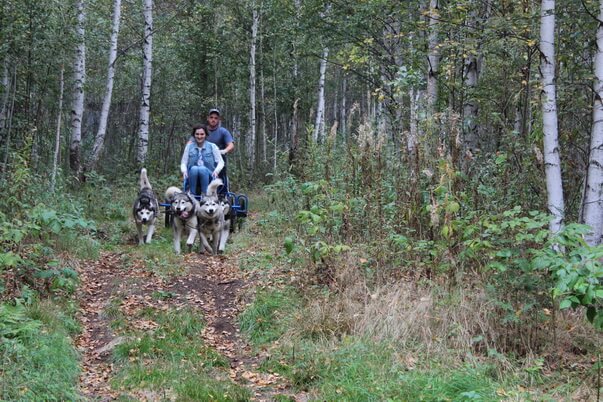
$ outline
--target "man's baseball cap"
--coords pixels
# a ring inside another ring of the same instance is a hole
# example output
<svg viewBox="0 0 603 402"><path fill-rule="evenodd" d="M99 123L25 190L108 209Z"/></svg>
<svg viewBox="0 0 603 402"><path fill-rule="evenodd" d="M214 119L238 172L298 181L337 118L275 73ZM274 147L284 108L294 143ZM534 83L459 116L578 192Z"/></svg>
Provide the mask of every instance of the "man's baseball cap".
<svg viewBox="0 0 603 402"><path fill-rule="evenodd" d="M219 109L215 108L211 108L213 109L210 109L208 115L210 115L213 113L219 114L217 115L220 116L220 112Z"/></svg>

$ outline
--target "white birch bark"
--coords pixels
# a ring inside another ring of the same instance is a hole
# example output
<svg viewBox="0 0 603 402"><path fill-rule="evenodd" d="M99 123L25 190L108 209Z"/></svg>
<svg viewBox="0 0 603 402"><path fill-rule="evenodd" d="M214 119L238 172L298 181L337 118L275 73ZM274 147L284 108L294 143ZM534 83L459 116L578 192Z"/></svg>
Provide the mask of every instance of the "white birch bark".
<svg viewBox="0 0 603 402"><path fill-rule="evenodd" d="M260 103L262 119L261 122L262 149L262 160L265 164L268 162L267 157L267 127L266 122L267 120L265 104L265 90L264 67L264 53L262 40L262 36L260 33Z"/></svg>
<svg viewBox="0 0 603 402"><path fill-rule="evenodd" d="M416 152L417 147L418 143L418 112L420 92L413 87L411 87L409 91L410 105L410 116L409 133L407 139L407 151L409 156L412 161Z"/></svg>
<svg viewBox="0 0 603 402"><path fill-rule="evenodd" d="M342 136L345 142L347 139L347 104L346 106L347 100L346 94L347 90L347 78L344 73L342 80L342 94L340 110L340 121L341 121L340 125L342 132Z"/></svg>
<svg viewBox="0 0 603 402"><path fill-rule="evenodd" d="M71 130L70 153L70 169L78 176L81 171L81 161L80 157L81 153L80 149L82 133L82 119L84 108L84 87L86 79L85 68L86 49L85 42L85 25L86 13L84 0L77 0L76 4L77 14L77 19L76 32L77 40L76 53L74 63L74 75L73 104L71 114Z"/></svg>
<svg viewBox="0 0 603 402"><path fill-rule="evenodd" d="M3 68L2 79L0 83L2 87L2 102L0 110L0 139L4 138L4 132L6 127L6 123L8 102L10 90L10 83L8 62L6 58L3 63Z"/></svg>
<svg viewBox="0 0 603 402"><path fill-rule="evenodd" d="M464 81L467 95L463 109L465 134L464 139L464 148L472 152L474 152L478 147L478 127L477 123L478 113L478 105L474 93L476 87L477 89L479 72L478 67L478 58L474 55L470 55L465 61L465 77Z"/></svg>
<svg viewBox="0 0 603 402"><path fill-rule="evenodd" d="M464 80L466 92L466 98L463 109L464 125L464 137L463 144L465 150L473 153L478 149L480 144L478 120L479 114L479 107L475 95L475 91L478 85L484 58L479 41L476 41L476 47L475 52L470 52L464 63ZM485 21L489 18L490 13L491 3L487 3L480 17L477 9L478 5L474 3L469 19L469 24L472 25L477 32L481 32Z"/></svg>
<svg viewBox="0 0 603 402"><path fill-rule="evenodd" d="M293 56L293 66L292 70L294 93L294 97L292 107L291 126L290 124L289 147L288 145L289 153L288 158L290 166L294 164L297 156L296 156L299 140L299 129L298 114L299 92L299 59L298 50L299 46L298 41L298 35L294 35L292 40ZM299 33L300 31L301 5L301 0L294 0L295 10L295 27L294 32Z"/></svg>
<svg viewBox="0 0 603 402"><path fill-rule="evenodd" d="M7 121L5 122L6 126L5 150L3 163L2 174L2 179L5 180L8 167L9 156L11 136L12 124L12 120L14 113L14 108L16 95L17 81L17 66L13 66L12 79L12 96L8 99L10 99L10 104L8 107L8 112Z"/></svg>
<svg viewBox="0 0 603 402"><path fill-rule="evenodd" d="M564 206L559 149L555 75L555 51L554 47L555 23L555 0L542 0L541 13L540 39L542 87L543 85L542 101L544 145L544 156L547 193L547 202L548 208L553 217L550 223L550 229L554 234L562 228L564 216Z"/></svg>
<svg viewBox="0 0 603 402"><path fill-rule="evenodd" d="M437 79L439 70L440 54L438 47L439 43L438 27L440 18L438 0L430 0L428 15L429 20L428 25L429 29L428 38L428 59L427 90L427 106L429 111L431 112L435 111L435 107L438 97L438 92Z"/></svg>
<svg viewBox="0 0 603 402"><path fill-rule="evenodd" d="M60 148L62 112L63 105L64 85L64 67L65 66L61 65L59 85L59 97L57 117L57 126L55 136L55 143L53 157L53 162L51 176L50 190L54 193L55 189L56 181L56 177L58 168L59 154Z"/></svg>
<svg viewBox="0 0 603 402"><path fill-rule="evenodd" d="M148 151L150 116L150 103L152 79L153 33L153 0L143 0L143 12L145 24L144 30L143 53L143 75L141 103L139 117L140 122L137 158L137 163L141 166L145 163Z"/></svg>
<svg viewBox="0 0 603 402"><path fill-rule="evenodd" d="M319 80L318 99L314 130L313 133L313 140L315 144L323 140L324 134L324 130L325 122L324 124L325 102L325 85L327 61L329 52L329 48L324 46L322 57L320 64Z"/></svg>
<svg viewBox="0 0 603 402"><path fill-rule="evenodd" d="M277 78L276 55L276 49L273 52L273 103L274 121L273 146L273 174L277 174L277 160L278 138L278 116L277 105L278 107L277 98Z"/></svg>
<svg viewBox="0 0 603 402"><path fill-rule="evenodd" d="M256 107L256 54L257 38L259 23L259 13L257 9L255 1L252 4L252 25L250 51L249 74L250 85L249 89L250 109L250 128L249 135L247 139L247 150L249 166L251 168L255 167L256 155L255 151L256 147L256 127L257 123L256 120L257 116Z"/></svg>
<svg viewBox="0 0 603 402"><path fill-rule="evenodd" d="M89 166L91 169L95 168L103 148L107 127L108 116L110 109L115 71L115 64L117 56L118 35L119 35L121 11L121 0L114 0L114 4L112 26L112 31L110 41L106 87L100 118L99 125L92 151L89 162Z"/></svg>
<svg viewBox="0 0 603 402"><path fill-rule="evenodd" d="M592 230L586 237L587 243L593 246L600 244L603 233L603 22L603 0L600 0L599 23L596 34L596 43L597 47L594 62L594 71L595 75L594 88L595 93L592 118L593 122L591 134L590 151L584 194L582 213L584 223L591 226Z"/></svg>

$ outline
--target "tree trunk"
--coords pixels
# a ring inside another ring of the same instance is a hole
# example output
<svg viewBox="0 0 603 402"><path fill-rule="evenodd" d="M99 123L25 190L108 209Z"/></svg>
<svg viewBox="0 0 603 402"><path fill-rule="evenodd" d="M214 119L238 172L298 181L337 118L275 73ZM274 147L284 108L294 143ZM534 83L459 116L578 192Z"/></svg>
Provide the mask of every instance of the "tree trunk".
<svg viewBox="0 0 603 402"><path fill-rule="evenodd" d="M265 90L264 67L264 53L262 39L262 35L260 35L260 97L261 113L262 117L261 124L262 146L262 161L266 164L268 163L267 156L267 120L265 104Z"/></svg>
<svg viewBox="0 0 603 402"><path fill-rule="evenodd" d="M56 178L59 162L59 157L61 132L62 110L63 106L64 84L64 65L61 65L59 80L59 99L57 117L57 126L55 136L55 144L53 158L53 163L51 177L50 189L53 194L55 190Z"/></svg>
<svg viewBox="0 0 603 402"><path fill-rule="evenodd" d="M295 23L294 30L295 34L291 42L292 48L293 66L292 70L293 86L293 95L292 114L290 124L290 130L284 130L289 132L289 147L288 161L291 168L296 163L299 139L298 108L300 94L299 87L299 70L298 39L300 32L301 6L301 0L294 0L295 12Z"/></svg>
<svg viewBox="0 0 603 402"><path fill-rule="evenodd" d="M416 154L418 142L418 111L420 95L420 91L411 86L409 91L410 105L410 115L409 132L407 140L407 150L409 157L411 168L411 170L414 165L413 160L415 154ZM419 173L417 172L411 172L414 173Z"/></svg>
<svg viewBox="0 0 603 402"><path fill-rule="evenodd" d="M0 83L2 87L2 101L0 109L0 140L4 139L6 124L8 105L9 95L11 87L10 86L10 75L8 62L6 57L3 63L3 68L2 79Z"/></svg>
<svg viewBox="0 0 603 402"><path fill-rule="evenodd" d="M153 34L153 0L143 0L143 12L145 23L143 49L143 77L141 102L139 118L140 122L139 133L137 159L137 164L141 167L145 164L148 152L150 115L150 102L152 79Z"/></svg>
<svg viewBox="0 0 603 402"><path fill-rule="evenodd" d="M324 136L324 128L325 124L324 120L325 106L325 86L326 72L327 62L329 51L328 47L324 47L321 61L320 65L320 69L317 110L313 135L313 139L314 143L321 142Z"/></svg>
<svg viewBox="0 0 603 402"><path fill-rule="evenodd" d="M555 0L542 0L540 36L541 64L542 84L543 88L542 99L544 145L544 158L548 203L548 208L553 217L550 223L550 229L554 234L562 228L564 216L564 205L560 161L556 97L555 70L555 50L554 46L555 24Z"/></svg>
<svg viewBox="0 0 603 402"><path fill-rule="evenodd" d="M279 122L278 118L277 89L277 79L276 56L274 51L273 54L273 103L274 121L273 130L274 128L273 139L273 174L277 174L277 162L278 138L278 126Z"/></svg>
<svg viewBox="0 0 603 402"><path fill-rule="evenodd" d="M429 28L428 41L428 63L427 86L427 105L429 113L435 112L435 107L438 97L438 92L437 81L439 69L440 55L438 48L439 41L438 34L439 17L440 19L438 0L430 0L428 15L429 20L428 24Z"/></svg>
<svg viewBox="0 0 603 402"><path fill-rule="evenodd" d="M595 55L594 66L595 81L594 82L594 91L595 93L592 117L593 121L590 146L590 153L583 202L583 217L584 223L591 226L592 230L586 237L588 244L592 246L600 244L603 233L603 22L603 0L600 1L599 24L596 34L596 43L597 47Z"/></svg>
<svg viewBox="0 0 603 402"><path fill-rule="evenodd" d="M478 57L474 53L465 59L464 66L465 100L463 108L464 128L464 139L463 144L465 149L473 154L478 147L478 126L477 122L478 114L478 105L475 96L475 91L477 87L479 74L478 63Z"/></svg>
<svg viewBox="0 0 603 402"><path fill-rule="evenodd" d="M85 70L86 47L85 44L85 23L86 13L84 0L77 0L76 4L77 12L77 20L76 33L78 43L76 49L76 54L74 64L74 77L73 104L71 114L71 124L70 161L70 167L73 173L79 176L81 172L81 148L80 150L82 135L82 119L84 108L84 87L86 79Z"/></svg>
<svg viewBox="0 0 603 402"><path fill-rule="evenodd" d="M105 96L103 102L98 129L89 162L88 169L95 169L97 163L104 145L105 136L106 134L108 117L111 104L112 93L115 71L115 64L117 56L117 51L118 37L120 25L121 7L121 0L114 0L114 5L111 37L110 42L109 58Z"/></svg>
<svg viewBox="0 0 603 402"><path fill-rule="evenodd" d="M342 133L341 134L344 140L344 142L347 141L347 104L346 106L347 100L346 94L347 90L347 78L345 72L344 72L342 80L342 94L340 106L340 125Z"/></svg>
<svg viewBox="0 0 603 402"><path fill-rule="evenodd" d="M17 80L17 66L13 66L12 89L12 95L10 105L8 112L8 120L6 123L6 129L5 150L4 157L2 175L3 173L3 179L5 179L8 168L11 135L12 125L12 120L14 113L15 100L16 96Z"/></svg>
<svg viewBox="0 0 603 402"><path fill-rule="evenodd" d="M250 98L250 126L249 135L247 139L247 150L249 167L250 171L254 168L256 160L256 96L256 55L257 37L259 22L259 13L255 1L252 4L252 25L251 36L250 55L249 70L250 74L249 78L250 84L249 94Z"/></svg>

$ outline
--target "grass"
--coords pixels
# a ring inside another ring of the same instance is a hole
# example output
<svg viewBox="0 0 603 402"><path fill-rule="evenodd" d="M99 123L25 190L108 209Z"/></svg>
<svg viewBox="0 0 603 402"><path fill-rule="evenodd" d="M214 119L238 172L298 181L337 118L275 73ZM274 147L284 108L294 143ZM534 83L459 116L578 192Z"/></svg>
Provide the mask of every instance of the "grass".
<svg viewBox="0 0 603 402"><path fill-rule="evenodd" d="M252 305L245 310L239 318L239 324L242 332L246 333L250 340L257 345L266 344L276 340L286 332L289 327L289 323L292 317L291 314L299 304L298 297L290 290L270 290L259 293Z"/></svg>
<svg viewBox="0 0 603 402"><path fill-rule="evenodd" d="M0 400L79 400L77 386L79 374L78 355L73 346L69 335L77 332L78 326L72 316L59 312L73 309L48 302L36 302L29 306L17 306L9 312L4 311L0 318L0 327L6 336L0 338ZM4 331L13 328L8 335Z"/></svg>
<svg viewBox="0 0 603 402"><path fill-rule="evenodd" d="M443 288L429 281L421 285L400 281L381 283L366 274L361 258L353 252L334 263L335 278L328 288L315 286L306 278L297 284L305 289L299 298L288 299L292 295L275 289L260 291L254 301L240 317L240 327L256 348L267 349L269 357L259 369L282 374L299 391L307 392L311 400L382 401L557 400L577 399L584 400L593 398L593 374L582 369L578 372L551 369L540 356L522 357L496 352L497 341L482 334L496 333L500 325L491 311L491 302L480 288ZM254 205L265 209L249 220L241 245L249 238L253 253L242 250L241 269L272 283L293 283L292 270L302 276L309 257L302 248L294 250L298 258L290 261L284 254L282 245L285 233L289 236L295 222L281 212L272 211L265 197L260 197ZM583 328L584 323L575 323L570 327ZM565 327L560 321L558 328Z"/></svg>
<svg viewBox="0 0 603 402"><path fill-rule="evenodd" d="M100 254L101 244L97 239L90 236L69 232L57 236L55 247L57 251L67 251L72 255L79 259L86 259L97 260Z"/></svg>
<svg viewBox="0 0 603 402"><path fill-rule="evenodd" d="M461 365L453 370L439 366L419 368L410 367L401 360L394 346L384 343L374 343L370 340L350 337L346 337L338 342L298 342L280 349L281 354L274 357L264 364L264 369L278 372L288 378L297 389L307 391L320 400L381 401L389 400L404 401L432 401L497 400L496 391L503 387L490 376L488 366Z"/></svg>
<svg viewBox="0 0 603 402"><path fill-rule="evenodd" d="M245 389L236 385L228 380L225 371L229 366L228 361L214 350L206 346L201 339L200 333L204 324L195 310L183 310L170 312L146 311L147 318L159 324L159 328L153 332L131 334L130 341L118 345L114 351L114 357L120 368L113 384L116 388L132 390L141 389L152 389L153 391L174 394L176 399L186 401L202 400L231 401L247 400L251 397Z"/></svg>

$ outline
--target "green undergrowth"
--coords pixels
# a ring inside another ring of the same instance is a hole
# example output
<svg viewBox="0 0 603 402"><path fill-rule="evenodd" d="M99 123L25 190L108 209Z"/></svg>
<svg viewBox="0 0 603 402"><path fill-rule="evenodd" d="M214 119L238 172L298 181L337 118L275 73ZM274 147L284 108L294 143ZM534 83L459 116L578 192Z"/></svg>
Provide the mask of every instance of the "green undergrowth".
<svg viewBox="0 0 603 402"><path fill-rule="evenodd" d="M32 300L31 304L11 304L5 303L0 306L0 400L43 400L48 401L71 400L79 400L77 387L79 374L79 358L70 338L80 329L73 317L74 307L69 305L60 305L51 301Z"/></svg>
<svg viewBox="0 0 603 402"><path fill-rule="evenodd" d="M500 239L486 231L491 263L501 261L508 270L492 271L491 281L498 280L496 294L492 294L489 287L463 287L463 283L448 284L421 276L441 263L458 268L468 261L442 261L446 250L436 250L433 241L423 243L410 237L400 236L389 242L379 242L382 252L392 248L395 265L378 267L373 243L341 244L333 240L341 227L332 228L331 214L319 209L298 215L268 194L255 194L254 203L260 210L248 223L246 238L252 239L252 249L242 249L239 258L241 269L260 279L252 301L240 316L239 326L255 348L269 351L259 370L284 375L298 392L306 392L312 400L385 401L554 400L591 397L596 377L593 361L567 354L568 358L582 362L578 373L564 367L552 368L547 361L547 353L537 354L537 346L547 344L540 338L529 339L535 351L516 351L525 339L506 329L511 325L520 330L547 328L551 318L548 304L539 302L547 297L547 275L530 271L522 259L507 251L518 240L514 232ZM546 217L517 218L509 213L502 217L503 223L519 233L525 244L532 246L532 239L547 222ZM575 344L578 334L569 339L561 328L581 320L570 315L559 318L558 334L569 344ZM513 287L513 278L539 280L534 287ZM413 285L396 275L409 271L417 282ZM286 190L279 190L281 198L293 194L293 186L285 183ZM527 322L520 321L527 310L535 312ZM580 324L578 332L592 335L592 330ZM454 304L447 301L458 294L462 296ZM523 296L519 303L505 298ZM532 225L525 230L522 225Z"/></svg>
<svg viewBox="0 0 603 402"><path fill-rule="evenodd" d="M126 335L127 341L117 346L114 351L114 359L119 368L112 385L116 388L125 391L150 389L160 394L168 394L179 400L204 400L231 401L248 400L250 396L247 391L228 380L228 361L213 349L205 345L200 336L204 325L198 312L190 310L163 312L152 310L146 310L144 318L158 324L157 330L144 332L131 331Z"/></svg>
<svg viewBox="0 0 603 402"><path fill-rule="evenodd" d="M488 365L479 365L461 364L457 367L445 367L433 362L432 367L422 367L410 366L403 361L398 349L390 345L352 337L344 337L341 341L331 342L317 342L303 341L280 348L278 354L265 362L263 369L280 373L289 379L298 390L308 391L321 400L352 400L359 401L382 400L409 401L438 401L495 400L500 399L496 394L504 388L493 377L493 371Z"/></svg>
<svg viewBox="0 0 603 402"><path fill-rule="evenodd" d="M289 289L281 290L264 290L257 294L253 304L246 309L239 317L239 324L241 329L249 338L253 344L258 345L268 344L280 338L290 328L290 323L293 318L292 314L298 307L300 300L293 290Z"/></svg>

